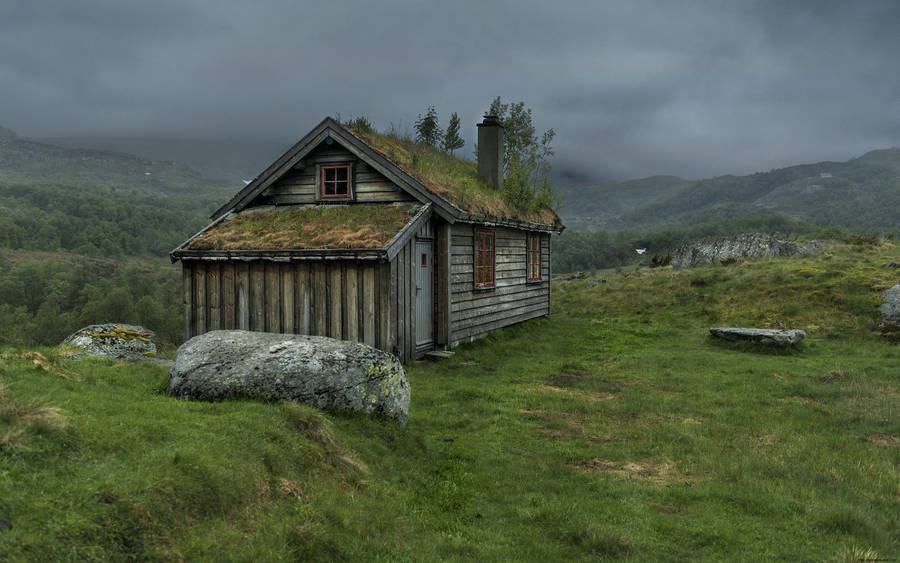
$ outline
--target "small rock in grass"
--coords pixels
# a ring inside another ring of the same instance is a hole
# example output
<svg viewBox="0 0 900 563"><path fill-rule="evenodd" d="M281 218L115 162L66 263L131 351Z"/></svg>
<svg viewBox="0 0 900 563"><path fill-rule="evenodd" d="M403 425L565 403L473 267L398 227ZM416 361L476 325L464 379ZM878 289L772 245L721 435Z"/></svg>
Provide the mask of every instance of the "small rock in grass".
<svg viewBox="0 0 900 563"><path fill-rule="evenodd" d="M893 342L900 340L900 283L884 291L882 295L882 304L878 307L882 314L882 320L879 327L883 334Z"/></svg>
<svg viewBox="0 0 900 563"><path fill-rule="evenodd" d="M884 268L896 269L900 268L900 263L894 261L890 261L886 264L885 264Z"/></svg>
<svg viewBox="0 0 900 563"><path fill-rule="evenodd" d="M0 520L0 531L4 531L12 529L13 526L11 522L4 520Z"/></svg>
<svg viewBox="0 0 900 563"><path fill-rule="evenodd" d="M708 329L711 335L718 338L731 341L748 341L757 343L782 347L787 347L798 343L804 339L806 335L805 331L801 330L787 330L731 327L718 327Z"/></svg>
<svg viewBox="0 0 900 563"><path fill-rule="evenodd" d="M75 347L85 352L69 356L72 360L83 357L108 357L117 360L136 363L141 361L164 362L168 361L157 357L156 336L154 332L139 326L123 324L109 323L108 324L92 325L82 328L66 338L59 346L64 347Z"/></svg>

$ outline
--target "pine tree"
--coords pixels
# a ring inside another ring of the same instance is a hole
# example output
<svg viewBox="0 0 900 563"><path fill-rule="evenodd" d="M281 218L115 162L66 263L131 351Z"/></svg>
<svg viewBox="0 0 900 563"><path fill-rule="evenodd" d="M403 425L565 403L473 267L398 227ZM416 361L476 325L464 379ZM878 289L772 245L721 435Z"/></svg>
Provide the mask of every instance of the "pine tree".
<svg viewBox="0 0 900 563"><path fill-rule="evenodd" d="M443 150L452 154L454 150L464 147L465 142L460 136L460 119L457 113L453 112L450 117L448 126L444 134L442 145Z"/></svg>
<svg viewBox="0 0 900 563"><path fill-rule="evenodd" d="M415 125L416 133L416 141L437 147L442 137L442 132L439 126L437 113L435 106L431 105L427 109L425 116L419 115Z"/></svg>

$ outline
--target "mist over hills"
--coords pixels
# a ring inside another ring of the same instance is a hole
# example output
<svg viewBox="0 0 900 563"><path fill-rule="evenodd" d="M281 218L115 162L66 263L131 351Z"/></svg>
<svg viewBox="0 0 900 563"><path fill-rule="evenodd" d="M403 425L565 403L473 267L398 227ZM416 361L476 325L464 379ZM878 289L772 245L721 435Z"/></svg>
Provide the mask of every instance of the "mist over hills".
<svg viewBox="0 0 900 563"><path fill-rule="evenodd" d="M241 181L251 180L290 147L290 143L267 142L199 140L185 139L82 136L84 137L51 137L39 139L43 142L70 149L89 149L131 154L154 161L169 161L194 169L207 178L224 180L242 185Z"/></svg>
<svg viewBox="0 0 900 563"><path fill-rule="evenodd" d="M188 235L205 225L209 214L242 187L244 183L207 179L198 171L171 161L157 160L116 152L79 148L70 149L21 138L9 129L0 129L0 249L59 251L98 256L165 255Z"/></svg>
<svg viewBox="0 0 900 563"><path fill-rule="evenodd" d="M769 215L782 215L792 220L806 222L821 226L839 226L851 228L900 228L900 147L873 151L846 162L823 162L799 165L743 176L728 175L693 181L670 176L657 176L638 180L574 185L560 188L565 198L561 214L568 227L575 230L612 230L686 225L717 220L736 220Z"/></svg>

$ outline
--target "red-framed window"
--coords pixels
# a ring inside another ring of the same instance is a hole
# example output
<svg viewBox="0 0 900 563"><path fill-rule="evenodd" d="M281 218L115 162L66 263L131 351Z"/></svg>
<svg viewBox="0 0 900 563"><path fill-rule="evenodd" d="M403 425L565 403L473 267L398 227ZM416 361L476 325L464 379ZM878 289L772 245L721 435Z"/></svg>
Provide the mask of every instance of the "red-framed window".
<svg viewBox="0 0 900 563"><path fill-rule="evenodd" d="M538 233L528 233L526 238L527 244L527 281L541 281L541 235Z"/></svg>
<svg viewBox="0 0 900 563"><path fill-rule="evenodd" d="M475 288L492 288L495 284L495 263L494 240L494 233L489 231L475 231L474 236L474 272Z"/></svg>
<svg viewBox="0 0 900 563"><path fill-rule="evenodd" d="M351 165L324 165L320 167L319 193L322 199L350 199L351 195Z"/></svg>

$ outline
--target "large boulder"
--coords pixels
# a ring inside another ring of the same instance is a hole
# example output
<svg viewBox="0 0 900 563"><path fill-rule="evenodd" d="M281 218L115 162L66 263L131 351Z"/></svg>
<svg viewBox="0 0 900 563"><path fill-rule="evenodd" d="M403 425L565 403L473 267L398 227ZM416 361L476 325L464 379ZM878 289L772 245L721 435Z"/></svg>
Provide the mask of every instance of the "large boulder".
<svg viewBox="0 0 900 563"><path fill-rule="evenodd" d="M784 347L790 346L800 342L805 338L806 334L804 330L784 330L751 328L723 327L709 328L710 334L717 338L732 341L746 341L775 346Z"/></svg>
<svg viewBox="0 0 900 563"><path fill-rule="evenodd" d="M406 424L410 399L410 387L403 367L397 357L363 344L322 337L242 331L212 331L188 340L178 349L176 359L170 370L168 393L179 398L209 401L219 401L230 398L255 398L270 401L297 401L320 408L341 411L359 411L371 416L385 416Z"/></svg>
<svg viewBox="0 0 900 563"><path fill-rule="evenodd" d="M109 323L88 326L81 329L64 339L60 346L78 348L84 352L69 356L73 358L92 356L107 357L122 361L132 362L147 361L157 361L156 333L139 326L124 324Z"/></svg>
<svg viewBox="0 0 900 563"><path fill-rule="evenodd" d="M882 304L878 307L882 314L882 320L879 327L884 335L894 342L900 341L900 283L884 291L882 295Z"/></svg>
<svg viewBox="0 0 900 563"><path fill-rule="evenodd" d="M803 256L820 252L823 247L822 242L815 240L803 245L793 241L784 241L767 234L750 233L731 237L699 241L686 244L677 249L672 256L671 263L674 269L689 268L702 265L711 264L727 263L742 258L767 258L779 256Z"/></svg>

